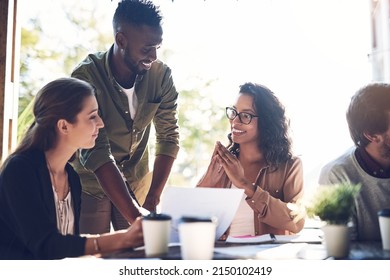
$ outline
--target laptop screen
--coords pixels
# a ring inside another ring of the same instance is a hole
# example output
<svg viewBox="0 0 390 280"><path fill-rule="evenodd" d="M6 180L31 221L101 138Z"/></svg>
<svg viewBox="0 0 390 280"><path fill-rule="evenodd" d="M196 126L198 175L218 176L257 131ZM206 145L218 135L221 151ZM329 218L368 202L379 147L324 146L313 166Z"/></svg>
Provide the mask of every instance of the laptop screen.
<svg viewBox="0 0 390 280"><path fill-rule="evenodd" d="M245 192L241 189L217 188L172 187L168 185L164 190L161 199L161 213L167 214L172 216L171 243L179 242L178 225L180 219L185 216L216 219L217 226L215 239L217 240L223 235L230 225L238 208L240 202Z"/></svg>

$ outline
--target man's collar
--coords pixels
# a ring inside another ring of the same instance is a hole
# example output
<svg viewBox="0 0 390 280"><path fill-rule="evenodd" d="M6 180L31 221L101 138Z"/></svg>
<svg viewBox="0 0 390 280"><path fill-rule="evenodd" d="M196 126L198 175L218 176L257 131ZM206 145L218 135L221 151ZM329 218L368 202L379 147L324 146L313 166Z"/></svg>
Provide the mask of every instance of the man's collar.
<svg viewBox="0 0 390 280"><path fill-rule="evenodd" d="M377 178L390 178L390 170L385 170L380 164L376 162L366 150L365 148L359 147L355 150L355 155L358 162L365 172L366 172L370 175Z"/></svg>

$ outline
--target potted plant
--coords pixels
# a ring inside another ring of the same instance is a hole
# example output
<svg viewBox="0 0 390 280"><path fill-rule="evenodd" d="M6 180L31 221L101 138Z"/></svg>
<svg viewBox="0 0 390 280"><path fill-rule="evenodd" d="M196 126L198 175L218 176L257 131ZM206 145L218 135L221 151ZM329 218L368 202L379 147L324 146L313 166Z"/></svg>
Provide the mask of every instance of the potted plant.
<svg viewBox="0 0 390 280"><path fill-rule="evenodd" d="M361 187L360 184L342 183L331 185L320 185L306 208L307 215L312 218L317 217L325 223L325 225L322 229L324 233L325 243L328 255L337 258L343 258L349 255L349 247L350 235L348 226L354 206L354 198L359 192Z"/></svg>

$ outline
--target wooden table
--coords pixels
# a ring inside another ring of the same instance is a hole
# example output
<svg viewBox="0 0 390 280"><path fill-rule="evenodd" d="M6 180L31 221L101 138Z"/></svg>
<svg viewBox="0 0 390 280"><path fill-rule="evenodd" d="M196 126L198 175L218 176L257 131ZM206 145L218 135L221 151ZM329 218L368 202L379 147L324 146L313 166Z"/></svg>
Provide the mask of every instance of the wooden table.
<svg viewBox="0 0 390 280"><path fill-rule="evenodd" d="M351 245L351 250L348 259L359 260L390 260L390 251L386 251L382 249L382 245L381 242L353 242Z"/></svg>

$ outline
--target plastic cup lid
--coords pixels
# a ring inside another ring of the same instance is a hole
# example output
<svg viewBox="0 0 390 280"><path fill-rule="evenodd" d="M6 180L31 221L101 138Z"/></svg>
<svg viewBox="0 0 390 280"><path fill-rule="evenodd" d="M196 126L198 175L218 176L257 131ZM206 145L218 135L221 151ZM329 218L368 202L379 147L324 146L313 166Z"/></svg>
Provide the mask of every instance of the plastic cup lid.
<svg viewBox="0 0 390 280"><path fill-rule="evenodd" d="M170 216L166 214L161 213L151 212L151 213L145 216L143 216L143 219L146 220L161 220L159 221L171 220L171 216Z"/></svg>
<svg viewBox="0 0 390 280"><path fill-rule="evenodd" d="M378 212L378 216L390 217L390 209L383 209Z"/></svg>
<svg viewBox="0 0 390 280"><path fill-rule="evenodd" d="M190 216L184 216L180 218L179 222L182 223L186 223L203 222L212 222L215 220L212 218L208 217Z"/></svg>

